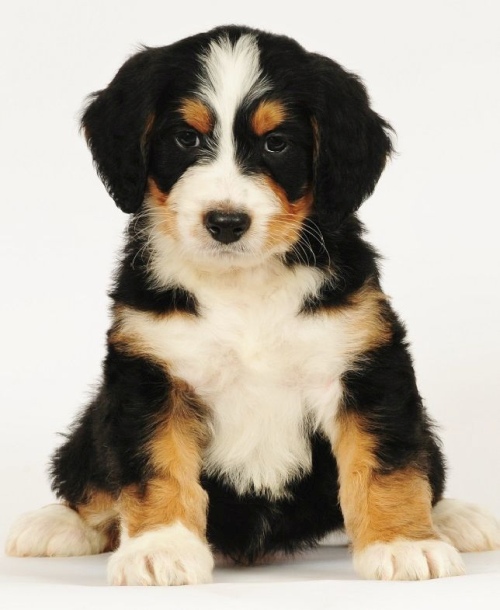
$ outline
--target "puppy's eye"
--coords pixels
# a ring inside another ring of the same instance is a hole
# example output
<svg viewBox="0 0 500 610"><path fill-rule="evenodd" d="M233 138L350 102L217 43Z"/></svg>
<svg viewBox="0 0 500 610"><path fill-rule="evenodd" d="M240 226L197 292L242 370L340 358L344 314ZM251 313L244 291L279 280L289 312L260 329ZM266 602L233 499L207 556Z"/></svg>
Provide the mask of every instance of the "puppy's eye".
<svg viewBox="0 0 500 610"><path fill-rule="evenodd" d="M281 153L287 148L288 144L284 137L277 135L268 135L265 141L264 148L267 152L274 153Z"/></svg>
<svg viewBox="0 0 500 610"><path fill-rule="evenodd" d="M200 146L201 142L200 138L197 132L193 130L188 130L177 133L175 137L177 144L183 148L196 148Z"/></svg>

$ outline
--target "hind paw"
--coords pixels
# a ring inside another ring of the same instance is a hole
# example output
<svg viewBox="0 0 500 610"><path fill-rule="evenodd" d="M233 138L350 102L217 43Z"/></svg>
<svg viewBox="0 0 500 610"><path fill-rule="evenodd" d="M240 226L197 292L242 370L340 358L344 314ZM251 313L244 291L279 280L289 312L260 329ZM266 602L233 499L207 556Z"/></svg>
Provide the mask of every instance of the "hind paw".
<svg viewBox="0 0 500 610"><path fill-rule="evenodd" d="M454 546L460 551L464 552L493 550L500 549L500 522L493 516L481 507L456 500L444 499L437 503L433 510L432 517L435 528L441 538Z"/></svg>
<svg viewBox="0 0 500 610"><path fill-rule="evenodd" d="M77 556L102 553L107 543L106 537L101 533L86 524L75 511L62 504L53 504L23 515L15 522L10 531L6 543L5 551L7 555L23 557L30 556Z"/></svg>

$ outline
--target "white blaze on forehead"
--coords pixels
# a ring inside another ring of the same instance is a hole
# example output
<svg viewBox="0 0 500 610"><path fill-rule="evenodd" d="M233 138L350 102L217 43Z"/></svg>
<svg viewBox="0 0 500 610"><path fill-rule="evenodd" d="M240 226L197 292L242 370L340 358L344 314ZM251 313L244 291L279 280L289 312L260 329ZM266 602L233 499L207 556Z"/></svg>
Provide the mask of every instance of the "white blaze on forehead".
<svg viewBox="0 0 500 610"><path fill-rule="evenodd" d="M211 107L216 115L215 133L218 140L218 157L234 156L233 124L236 113L244 100L249 101L261 95L268 89L268 85L262 77L259 62L259 51L255 36L248 34L244 34L233 45L227 36L212 41L206 53L201 57L205 70L200 88L200 93Z"/></svg>
<svg viewBox="0 0 500 610"><path fill-rule="evenodd" d="M212 148L210 156L190 165L171 189L169 196L169 211L173 214L176 237L174 241L158 229L161 223L152 227L152 254L150 267L157 282L165 286L175 284L173 277L185 278L187 268L193 265L193 270L208 269L213 270L215 263L225 266L252 266L260 263L263 256L272 255L266 248L267 228L271 218L281 212L281 204L276 194L259 175L246 175L236 162L233 128L236 115L240 108L260 98L272 85L263 74L259 64L259 51L256 35L243 34L233 43L226 34L211 41L200 57L200 73L195 97L211 108L214 120L214 138L208 137L205 144ZM205 216L208 211L222 209L248 213L251 218L251 226L240 241L232 246L217 244L205 226ZM172 261L174 257L179 262L182 273L165 265L165 261Z"/></svg>

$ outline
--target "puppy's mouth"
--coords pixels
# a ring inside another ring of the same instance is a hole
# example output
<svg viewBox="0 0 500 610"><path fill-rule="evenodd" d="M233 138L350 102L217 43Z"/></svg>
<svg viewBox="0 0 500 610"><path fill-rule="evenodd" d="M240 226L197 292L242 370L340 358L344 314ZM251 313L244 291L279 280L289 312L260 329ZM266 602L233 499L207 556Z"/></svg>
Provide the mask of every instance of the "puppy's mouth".
<svg viewBox="0 0 500 610"><path fill-rule="evenodd" d="M210 241L204 240L196 250L192 251L191 256L197 264L201 265L205 262L210 264L214 263L218 263L224 266L238 266L245 267L250 266L256 262L261 260L266 257L260 249L254 249L244 239L236 241L227 244L216 240Z"/></svg>

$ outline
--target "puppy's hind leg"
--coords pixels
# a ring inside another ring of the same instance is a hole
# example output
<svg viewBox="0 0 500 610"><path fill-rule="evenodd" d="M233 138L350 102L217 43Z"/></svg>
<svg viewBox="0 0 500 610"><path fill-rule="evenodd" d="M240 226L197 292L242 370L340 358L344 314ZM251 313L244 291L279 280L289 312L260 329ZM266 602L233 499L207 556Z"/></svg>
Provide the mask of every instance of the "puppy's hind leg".
<svg viewBox="0 0 500 610"><path fill-rule="evenodd" d="M434 506L432 513L432 519L434 527L441 539L451 544L461 552L483 551L500 549L500 522L486 510L476 505L450 499L443 499Z"/></svg>
<svg viewBox="0 0 500 610"><path fill-rule="evenodd" d="M64 503L48 505L38 510L24 514L13 524L6 542L5 551L7 555L23 557L32 556L79 556L99 553L114 549L118 542L117 516L114 507L114 502L110 495L101 492L95 492L86 503L78 506L74 509Z"/></svg>

